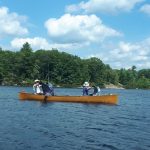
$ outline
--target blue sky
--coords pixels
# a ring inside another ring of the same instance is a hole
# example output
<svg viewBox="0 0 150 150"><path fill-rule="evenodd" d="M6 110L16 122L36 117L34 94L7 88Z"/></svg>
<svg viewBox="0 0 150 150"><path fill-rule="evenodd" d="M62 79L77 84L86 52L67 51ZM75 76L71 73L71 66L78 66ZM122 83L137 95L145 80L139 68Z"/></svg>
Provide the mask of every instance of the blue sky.
<svg viewBox="0 0 150 150"><path fill-rule="evenodd" d="M57 0L53 1L47 0L0 0L0 47L14 51L18 51L25 42L29 42L34 51L41 49L51 50L53 48L84 58L97 57L101 59L105 64L109 64L113 68L129 68L135 65L137 69L150 68L150 0L76 0Z"/></svg>

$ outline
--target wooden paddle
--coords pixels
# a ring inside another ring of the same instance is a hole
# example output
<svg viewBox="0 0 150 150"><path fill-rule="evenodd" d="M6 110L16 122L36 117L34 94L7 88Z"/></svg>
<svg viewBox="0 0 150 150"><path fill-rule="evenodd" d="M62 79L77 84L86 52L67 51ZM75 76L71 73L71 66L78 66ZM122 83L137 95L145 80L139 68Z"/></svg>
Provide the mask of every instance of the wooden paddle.
<svg viewBox="0 0 150 150"><path fill-rule="evenodd" d="M44 101L46 104L48 96L45 95L44 97Z"/></svg>

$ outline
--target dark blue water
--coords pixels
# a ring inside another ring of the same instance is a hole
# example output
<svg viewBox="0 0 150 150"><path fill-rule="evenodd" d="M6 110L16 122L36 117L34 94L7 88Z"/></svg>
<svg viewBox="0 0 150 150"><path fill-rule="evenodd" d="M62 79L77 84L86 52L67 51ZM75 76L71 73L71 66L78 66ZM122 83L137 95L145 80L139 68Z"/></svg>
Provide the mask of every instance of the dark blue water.
<svg viewBox="0 0 150 150"><path fill-rule="evenodd" d="M150 90L110 90L102 89L102 93L115 93L119 94L119 101L118 105L87 104L73 103L62 103L58 102L45 104L35 101L18 101L18 91L24 90L32 92L32 88L12 87L0 87L0 150L150 150ZM82 93L81 89L56 89L56 93L59 95L81 95Z"/></svg>

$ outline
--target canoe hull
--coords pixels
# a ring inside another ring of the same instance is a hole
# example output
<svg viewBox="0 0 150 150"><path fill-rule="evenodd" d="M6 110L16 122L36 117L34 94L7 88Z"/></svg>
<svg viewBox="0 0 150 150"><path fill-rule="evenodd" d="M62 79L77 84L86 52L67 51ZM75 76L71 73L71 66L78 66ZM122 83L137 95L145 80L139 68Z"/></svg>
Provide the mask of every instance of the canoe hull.
<svg viewBox="0 0 150 150"><path fill-rule="evenodd" d="M116 95L101 95L99 96L50 96L46 97L46 101L49 102L73 102L88 103L98 103L113 104L117 104L118 100L118 96ZM29 93L24 92L20 92L19 95L19 99L22 100L29 100L44 101L45 97L44 95L37 95Z"/></svg>

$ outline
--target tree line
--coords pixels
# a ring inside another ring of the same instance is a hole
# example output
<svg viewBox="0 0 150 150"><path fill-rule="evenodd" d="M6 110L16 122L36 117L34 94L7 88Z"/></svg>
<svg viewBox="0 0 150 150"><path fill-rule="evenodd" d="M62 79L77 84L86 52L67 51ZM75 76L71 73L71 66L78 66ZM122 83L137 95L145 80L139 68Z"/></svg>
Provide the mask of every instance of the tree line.
<svg viewBox="0 0 150 150"><path fill-rule="evenodd" d="M94 57L87 59L81 59L80 57L76 56L63 52L59 52L57 49L47 50L40 49L34 52L33 51L29 43L25 43L20 50L16 52L14 51L0 49L0 85L16 85L25 86L32 85L35 79L39 79L44 81L48 81L48 80L56 86L69 87L78 87L82 85L84 81L88 81L92 84L98 85L103 88L107 84L112 84L121 86L125 88L131 88L150 89L150 69L144 69L137 71L136 66L132 66L131 69L123 69L125 68L117 69L112 69L108 64L104 64L99 58Z"/></svg>

